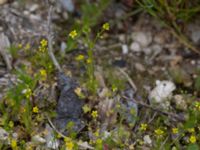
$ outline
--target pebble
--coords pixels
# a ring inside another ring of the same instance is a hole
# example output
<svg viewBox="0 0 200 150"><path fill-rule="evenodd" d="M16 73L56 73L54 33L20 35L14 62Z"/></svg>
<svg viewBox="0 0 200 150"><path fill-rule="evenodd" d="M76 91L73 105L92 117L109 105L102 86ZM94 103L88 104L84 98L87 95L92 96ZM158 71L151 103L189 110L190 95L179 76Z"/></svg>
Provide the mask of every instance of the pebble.
<svg viewBox="0 0 200 150"><path fill-rule="evenodd" d="M130 46L130 50L134 52L141 52L142 50L140 44L136 42L132 42Z"/></svg>
<svg viewBox="0 0 200 150"><path fill-rule="evenodd" d="M128 47L126 44L123 44L122 47L122 53L124 54L128 54L128 50L129 52Z"/></svg>
<svg viewBox="0 0 200 150"><path fill-rule="evenodd" d="M140 44L141 47L147 47L150 43L151 45L152 40L152 36L150 32L145 32L147 33L141 32L134 32L132 35L132 37L133 41L134 41Z"/></svg>

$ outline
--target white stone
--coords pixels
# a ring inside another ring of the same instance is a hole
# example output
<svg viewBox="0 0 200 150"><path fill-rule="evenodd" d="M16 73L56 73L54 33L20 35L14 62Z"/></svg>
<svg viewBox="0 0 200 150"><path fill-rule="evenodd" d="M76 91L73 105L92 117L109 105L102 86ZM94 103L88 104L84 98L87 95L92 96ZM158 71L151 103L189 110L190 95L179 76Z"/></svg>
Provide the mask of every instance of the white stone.
<svg viewBox="0 0 200 150"><path fill-rule="evenodd" d="M135 42L133 42L132 44L131 42L130 49L131 51L136 52L141 52L141 47L139 43Z"/></svg>
<svg viewBox="0 0 200 150"><path fill-rule="evenodd" d="M145 144L150 144L148 145L152 144L152 141L149 135L145 135L143 138Z"/></svg>
<svg viewBox="0 0 200 150"><path fill-rule="evenodd" d="M132 35L132 39L136 42L137 42L143 47L147 47L152 41L152 36L150 32L134 32Z"/></svg>
<svg viewBox="0 0 200 150"><path fill-rule="evenodd" d="M46 129L45 129L47 132L45 139L47 141L46 144L47 148L56 149L57 150L60 144L59 140L57 140L55 136L52 128L47 124L46 127Z"/></svg>
<svg viewBox="0 0 200 150"><path fill-rule="evenodd" d="M154 104L160 104L164 105L161 103L165 103L167 99L171 98L172 94L172 93L176 88L175 84L173 82L164 80L165 81L161 81L157 80L156 83L156 87L149 93L149 97L148 97L151 103Z"/></svg>
<svg viewBox="0 0 200 150"><path fill-rule="evenodd" d="M34 135L32 138L32 142L39 144L42 144L46 143L46 140L39 135Z"/></svg>
<svg viewBox="0 0 200 150"><path fill-rule="evenodd" d="M3 141L7 140L9 135L7 131L2 128L0 128L0 141Z"/></svg>
<svg viewBox="0 0 200 150"><path fill-rule="evenodd" d="M122 53L124 54L128 54L128 46L125 44L123 44L122 47Z"/></svg>

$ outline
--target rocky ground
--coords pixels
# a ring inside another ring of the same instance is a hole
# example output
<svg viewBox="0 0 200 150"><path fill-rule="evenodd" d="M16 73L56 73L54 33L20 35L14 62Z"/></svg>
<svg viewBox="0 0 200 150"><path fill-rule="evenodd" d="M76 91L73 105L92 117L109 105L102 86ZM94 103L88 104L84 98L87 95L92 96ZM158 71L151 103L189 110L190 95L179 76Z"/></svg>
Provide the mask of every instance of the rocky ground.
<svg viewBox="0 0 200 150"><path fill-rule="evenodd" d="M45 1L25 1L8 2L0 1L0 104L0 148L5 149L82 149L182 149L198 149L199 137L199 119L198 115L200 110L199 96L200 88L200 64L199 55L193 52L179 42L171 33L169 29L162 26L160 22L145 13L130 15L133 10L127 2L111 2L107 8L103 10L101 16L95 24L94 18L90 18L93 25L91 37L94 38L97 32L105 22L110 22L109 30L103 33L103 38L98 40L93 48L94 54L94 75L97 82L96 92L92 92L86 83L88 79L85 75L91 63L85 63L80 56L88 59L88 46L82 39L77 39L77 47L69 52L69 34L72 29L76 29L75 22L82 22L84 4L79 3L67 5L61 1L54 3L51 24L53 35L53 51L64 73L59 72L54 66L47 52L41 54L43 50L49 51L42 39L46 39L49 45L48 35L49 31L48 16L50 5ZM200 40L200 23L198 17L194 21L184 26L184 32L198 49ZM99 14L94 9L93 13Z"/></svg>

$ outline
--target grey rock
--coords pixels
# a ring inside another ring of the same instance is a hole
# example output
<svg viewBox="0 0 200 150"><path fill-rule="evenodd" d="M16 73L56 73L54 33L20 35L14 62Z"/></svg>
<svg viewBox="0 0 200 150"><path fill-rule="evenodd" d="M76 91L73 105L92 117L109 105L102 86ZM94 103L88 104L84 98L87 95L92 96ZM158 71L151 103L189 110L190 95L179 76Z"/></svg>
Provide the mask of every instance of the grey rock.
<svg viewBox="0 0 200 150"><path fill-rule="evenodd" d="M72 1L73 0L59 0L59 1L64 9L70 12L73 12L75 8L74 9L74 5Z"/></svg>
<svg viewBox="0 0 200 150"><path fill-rule="evenodd" d="M74 124L73 130L78 132L82 129L84 125L81 119L82 109L82 107L84 103L84 101L80 99L79 98L75 93L74 91L78 85L76 82L69 77L65 76L64 73L59 73L58 76L58 87L60 91L60 94L56 110L57 110L57 116L54 123L59 130L63 130L60 132L66 133L65 130L66 125L70 122L72 121Z"/></svg>

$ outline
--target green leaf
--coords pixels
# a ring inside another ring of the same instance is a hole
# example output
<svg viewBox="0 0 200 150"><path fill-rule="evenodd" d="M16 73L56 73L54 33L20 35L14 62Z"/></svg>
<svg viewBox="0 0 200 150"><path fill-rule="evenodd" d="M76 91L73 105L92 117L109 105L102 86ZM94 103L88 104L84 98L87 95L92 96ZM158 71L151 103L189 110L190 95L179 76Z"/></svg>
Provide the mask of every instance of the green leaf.
<svg viewBox="0 0 200 150"><path fill-rule="evenodd" d="M196 144L190 144L187 148L187 150L199 150L199 146Z"/></svg>

